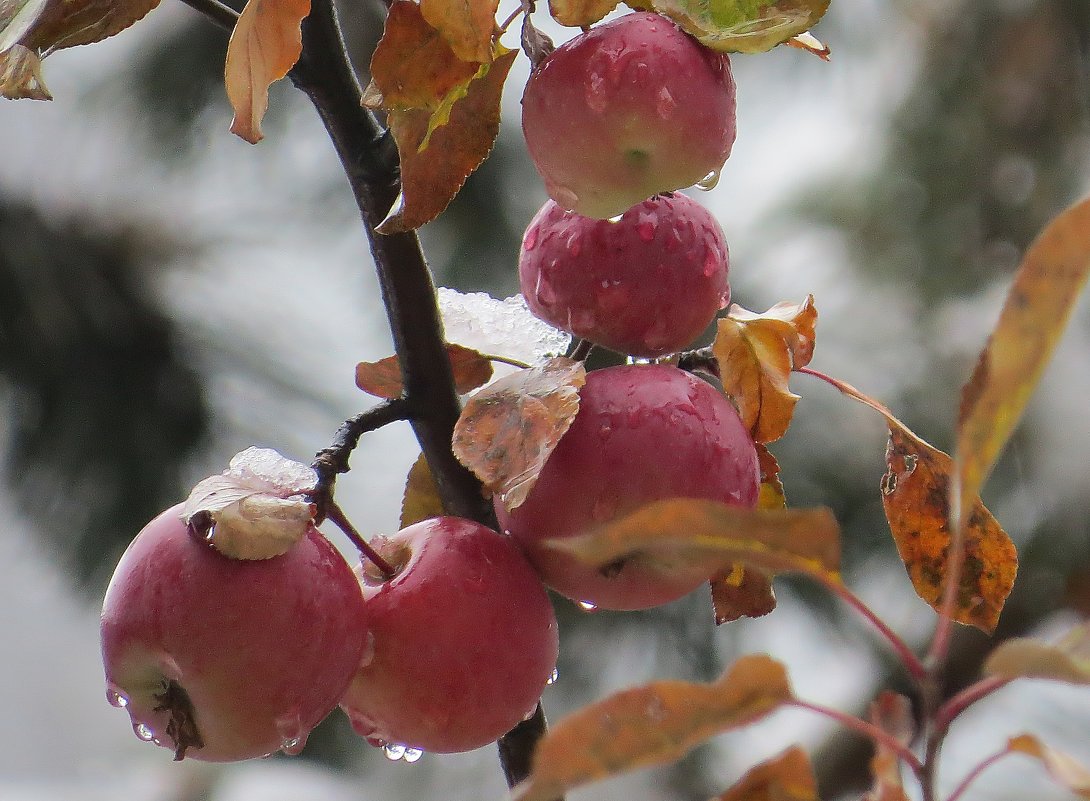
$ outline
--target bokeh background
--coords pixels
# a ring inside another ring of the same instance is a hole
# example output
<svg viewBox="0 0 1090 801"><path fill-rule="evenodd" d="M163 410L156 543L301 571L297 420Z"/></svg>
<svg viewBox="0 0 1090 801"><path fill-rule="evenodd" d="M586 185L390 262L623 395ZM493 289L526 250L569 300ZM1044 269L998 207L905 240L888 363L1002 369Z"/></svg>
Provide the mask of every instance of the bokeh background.
<svg viewBox="0 0 1090 801"><path fill-rule="evenodd" d="M221 76L226 36L179 2L167 0L147 20L113 40L52 55L44 65L55 103L0 103L0 796L5 801L244 801L504 798L494 750L392 763L352 735L338 712L301 755L230 766L170 763L169 752L138 743L124 714L106 705L97 642L97 610L113 563L140 525L246 446L258 443L304 461L329 441L339 422L370 404L352 383L356 361L387 356L391 348L365 239L333 151L305 98L286 84L275 87L264 141L254 148L230 136ZM958 394L1024 249L1047 219L1090 190L1090 5L1084 0L836 0L816 34L834 49L830 64L791 48L733 59L738 89L739 140L716 189L697 196L716 213L731 243L733 299L753 310L815 293L820 317L816 366L883 400L933 444L948 448ZM544 699L552 718L615 689L659 677L710 679L741 653L766 651L787 662L800 696L862 714L877 688L905 686L889 653L856 618L804 582L780 582L778 610L765 619L714 628L703 592L648 614L585 613L557 598L563 636L560 677ZM1056 634L1090 613L1090 309L1084 301L985 497L1019 547L1023 564L998 635ZM803 375L791 380L802 398L790 433L774 446L792 505L828 504L844 526L846 580L912 643L926 643L934 616L913 594L892 547L879 502L885 433L881 419ZM444 216L421 233L439 284L503 297L517 292L515 261L521 231L545 197L521 143L518 100L529 65L522 59L511 76L497 149ZM754 763L799 740L813 750L825 798L856 797L867 782L866 745L806 713L780 713L764 724L718 738L670 768L646 771L573 794L572 799L707 799ZM1026 682L996 694L954 727L941 780L950 789L978 757L1025 730L1090 761L1090 691ZM403 479L417 451L406 426L368 434L339 490L342 504L364 532L394 529ZM975 799L1067 798L1033 763L1014 758L988 772L967 797ZM354 57L363 68L382 28L378 3L341 6ZM954 689L977 677L987 638L964 630L956 637L948 684Z"/></svg>

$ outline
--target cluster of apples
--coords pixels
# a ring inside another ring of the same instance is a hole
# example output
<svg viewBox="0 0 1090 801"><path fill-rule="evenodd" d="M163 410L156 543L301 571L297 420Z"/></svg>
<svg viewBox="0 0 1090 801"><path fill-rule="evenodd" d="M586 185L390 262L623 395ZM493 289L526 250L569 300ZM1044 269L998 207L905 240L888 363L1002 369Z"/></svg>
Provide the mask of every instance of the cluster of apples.
<svg viewBox="0 0 1090 801"><path fill-rule="evenodd" d="M547 547L547 540L577 535L657 499L688 496L753 507L759 494L759 473L754 445L731 402L710 384L669 364L634 364L590 372L580 394L580 409L525 502L513 511L495 503L502 534L472 521L449 517L429 519L371 543L390 571L364 560L354 571L313 525L285 553L257 560L224 555L176 506L148 523L125 552L107 591L102 614L102 647L110 702L127 708L138 736L173 750L176 755L221 762L301 750L312 728L339 705L361 735L388 748L455 752L493 742L533 712L554 671L558 647L557 623L544 583L587 608L642 609L673 601L707 581L708 575L637 555L603 573ZM726 55L710 52L661 15L633 13L584 33L549 54L531 76L523 99L526 140L552 197L526 231L518 271L529 307L548 322L605 347L640 357L656 357L686 348L729 300L726 244L717 223L699 204L673 193L720 169L734 140L734 87Z"/></svg>

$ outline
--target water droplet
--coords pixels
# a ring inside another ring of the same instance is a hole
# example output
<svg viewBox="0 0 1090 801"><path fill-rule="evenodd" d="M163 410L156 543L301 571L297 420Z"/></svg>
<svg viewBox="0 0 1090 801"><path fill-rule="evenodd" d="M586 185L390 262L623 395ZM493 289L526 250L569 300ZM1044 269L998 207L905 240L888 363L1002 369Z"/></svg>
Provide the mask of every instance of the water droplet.
<svg viewBox="0 0 1090 801"><path fill-rule="evenodd" d="M713 276L719 271L722 264L722 260L714 248L709 247L706 251L702 271L704 276L709 278Z"/></svg>
<svg viewBox="0 0 1090 801"><path fill-rule="evenodd" d="M111 705L118 708L124 708L128 706L130 700L119 690L112 685L108 685L106 693L106 698Z"/></svg>
<svg viewBox="0 0 1090 801"><path fill-rule="evenodd" d="M212 542L215 535L216 527L213 525L206 530L204 534L204 540L207 542Z"/></svg>
<svg viewBox="0 0 1090 801"><path fill-rule="evenodd" d="M535 295L539 304L547 307L556 302L557 298L555 291L551 283L545 279L544 272L539 272L535 284Z"/></svg>
<svg viewBox="0 0 1090 801"><path fill-rule="evenodd" d="M600 72L592 71L587 76L587 82L585 88L584 95L587 106L591 111L600 114L605 111L608 105L608 101L604 77Z"/></svg>
<svg viewBox="0 0 1090 801"><path fill-rule="evenodd" d="M621 221L624 215L623 211L622 213L608 218L607 222L613 223L617 223Z"/></svg>
<svg viewBox="0 0 1090 801"><path fill-rule="evenodd" d="M655 237L656 227L655 222L651 219L642 219L637 226L637 233L640 239L645 242L652 242Z"/></svg>
<svg viewBox="0 0 1090 801"><path fill-rule="evenodd" d="M412 764L420 760L424 753L421 749L406 747L402 759L405 763Z"/></svg>
<svg viewBox="0 0 1090 801"><path fill-rule="evenodd" d="M532 250L536 247L538 236L538 228L535 226L528 229L523 241L523 248L528 251Z"/></svg>
<svg viewBox="0 0 1090 801"><path fill-rule="evenodd" d="M554 668L547 680L546 685L553 685L558 681L559 677L558 669Z"/></svg>
<svg viewBox="0 0 1090 801"><path fill-rule="evenodd" d="M576 192L567 187L561 186L554 186L549 188L549 194L561 207L568 211L573 211L579 203L579 198Z"/></svg>
<svg viewBox="0 0 1090 801"><path fill-rule="evenodd" d="M574 258L578 257L581 254L582 244L577 234L573 234L569 239L567 243L567 248L570 255Z"/></svg>
<svg viewBox="0 0 1090 801"><path fill-rule="evenodd" d="M361 655L360 667L365 668L370 665L374 658L375 654L375 638L373 633L368 630L363 654Z"/></svg>
<svg viewBox="0 0 1090 801"><path fill-rule="evenodd" d="M714 170L710 172L702 179L695 184L697 188L704 191L710 191L716 187L720 179L720 170Z"/></svg>
<svg viewBox="0 0 1090 801"><path fill-rule="evenodd" d="M597 611L598 607L594 604L588 601L578 601L577 604L583 611L588 612L593 612Z"/></svg>
<svg viewBox="0 0 1090 801"><path fill-rule="evenodd" d="M383 748L386 758L392 761L396 761L402 759L407 751L406 746L394 743L387 743Z"/></svg>
<svg viewBox="0 0 1090 801"><path fill-rule="evenodd" d="M276 719L275 723L277 731L281 738L281 750L290 755L295 755L301 752L305 746L309 733L303 725L298 711L294 710Z"/></svg>
<svg viewBox="0 0 1090 801"><path fill-rule="evenodd" d="M135 733L138 738L146 742L151 742L155 740L155 733L145 724L141 722L134 724L133 728Z"/></svg>
<svg viewBox="0 0 1090 801"><path fill-rule="evenodd" d="M666 120L673 114L677 107L677 102L669 90L666 86L662 86L659 91L656 101L656 112L661 119Z"/></svg>
<svg viewBox="0 0 1090 801"><path fill-rule="evenodd" d="M287 754L292 756L297 755L303 751L305 747L307 739L304 735L285 739L281 743L280 750Z"/></svg>

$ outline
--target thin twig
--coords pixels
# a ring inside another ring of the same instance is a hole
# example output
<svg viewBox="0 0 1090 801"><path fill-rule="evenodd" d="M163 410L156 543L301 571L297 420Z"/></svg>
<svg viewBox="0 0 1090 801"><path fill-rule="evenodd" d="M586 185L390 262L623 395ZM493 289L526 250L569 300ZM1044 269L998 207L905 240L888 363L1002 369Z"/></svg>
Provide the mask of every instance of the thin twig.
<svg viewBox="0 0 1090 801"><path fill-rule="evenodd" d="M933 722L933 731L940 736L945 735L954 719L973 704L995 692L1009 683L1010 679L999 677L988 677L969 686L948 700L938 709Z"/></svg>
<svg viewBox="0 0 1090 801"><path fill-rule="evenodd" d="M974 781L987 769L1003 758L1013 753L1009 746L992 754L980 762L968 773L947 798L946 801L957 801Z"/></svg>
<svg viewBox="0 0 1090 801"><path fill-rule="evenodd" d="M919 775L923 768L921 761L908 747L891 734L875 724L836 709L800 699L792 699L788 704L815 712L831 719L844 726L864 735L895 754L912 769L915 774Z"/></svg>
<svg viewBox="0 0 1090 801"><path fill-rule="evenodd" d="M209 19L220 27L228 31L232 31L240 15L236 11L218 0L183 0L181 1Z"/></svg>

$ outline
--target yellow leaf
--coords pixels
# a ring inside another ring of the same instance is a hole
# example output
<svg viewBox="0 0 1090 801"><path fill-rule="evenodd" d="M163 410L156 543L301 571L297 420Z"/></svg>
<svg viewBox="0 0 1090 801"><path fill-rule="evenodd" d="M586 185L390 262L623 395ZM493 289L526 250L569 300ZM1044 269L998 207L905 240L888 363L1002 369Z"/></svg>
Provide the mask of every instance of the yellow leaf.
<svg viewBox="0 0 1090 801"><path fill-rule="evenodd" d="M0 55L0 96L9 99L22 99L49 100L53 99L41 76L41 60L35 52L21 45L16 44Z"/></svg>
<svg viewBox="0 0 1090 801"><path fill-rule="evenodd" d="M1044 230L1026 252L997 323L961 396L955 452L960 493L960 510L969 509L1020 418L1063 331L1090 272L1090 199L1086 199L1060 214Z"/></svg>
<svg viewBox="0 0 1090 801"><path fill-rule="evenodd" d="M579 786L631 770L674 761L705 740L720 733L761 719L792 697L784 666L762 654L740 658L719 680L709 684L662 681L624 691L575 712L557 723L535 749L530 777L512 790L514 801L550 801Z"/></svg>
<svg viewBox="0 0 1090 801"><path fill-rule="evenodd" d="M477 351L460 345L447 343L446 348L451 367L456 389L459 394L465 394L485 384L491 379L493 372L492 363L487 357ZM403 391L402 377L399 358L395 355L376 362L360 362L356 368L356 384L361 390L377 397L389 399L400 397Z"/></svg>
<svg viewBox="0 0 1090 801"><path fill-rule="evenodd" d="M700 570L709 577L731 569L736 563L772 574L783 572L801 572L817 576L824 581L837 578L840 554L839 530L834 517L828 509L788 510L745 509L714 501L685 498L675 498L654 502L596 528L589 534L543 541L547 547L572 554L589 565L608 569L630 559L650 559L688 570Z"/></svg>
<svg viewBox="0 0 1090 801"><path fill-rule="evenodd" d="M1090 624L1084 624L1075 628L1055 645L1028 638L1016 638L1005 641L990 654L984 665L984 673L1009 679L1022 678L1050 679L1081 685L1090 684Z"/></svg>
<svg viewBox="0 0 1090 801"><path fill-rule="evenodd" d="M420 9L424 19L443 36L456 57L467 62L488 62L492 60L492 37L497 28L495 17L499 0L420 0Z"/></svg>
<svg viewBox="0 0 1090 801"><path fill-rule="evenodd" d="M268 107L268 91L271 84L285 77L301 54L301 22L310 12L310 0L248 0L231 34L225 64L225 81L228 97L234 112L231 131L250 143L256 143L263 138L260 125Z"/></svg>
<svg viewBox="0 0 1090 801"><path fill-rule="evenodd" d="M1011 738L1008 742L1009 751L1024 753L1039 760L1045 767L1053 779L1062 786L1082 798L1090 798L1090 771L1069 755L1055 750L1042 743L1037 737L1029 734L1024 734Z"/></svg>
<svg viewBox="0 0 1090 801"><path fill-rule="evenodd" d="M725 392L734 399L744 424L757 442L764 443L779 439L788 428L798 396L788 389L788 377L791 371L807 365L813 355L817 314L812 295L799 304L780 303L763 314L755 314L735 304L717 324L717 334L711 349L719 364L720 376Z"/></svg>
<svg viewBox="0 0 1090 801"><path fill-rule="evenodd" d="M455 426L453 438L453 452L460 461L480 478L486 489L499 495L502 502L509 511L521 505L531 490L549 456L574 419L579 407L578 389L586 382L586 372L582 363L563 357L555 357L538 366L499 379L470 398Z"/></svg>
<svg viewBox="0 0 1090 801"><path fill-rule="evenodd" d="M717 797L716 801L818 801L817 784L809 758L801 747L793 746L749 770L731 789Z"/></svg>
<svg viewBox="0 0 1090 801"><path fill-rule="evenodd" d="M420 521L444 515L445 510L436 485L425 457L421 454L411 468L408 474L401 508L400 525L402 529Z"/></svg>
<svg viewBox="0 0 1090 801"><path fill-rule="evenodd" d="M589 26L601 20L618 5L618 0L549 0L549 7L552 17L561 25L581 28Z"/></svg>

